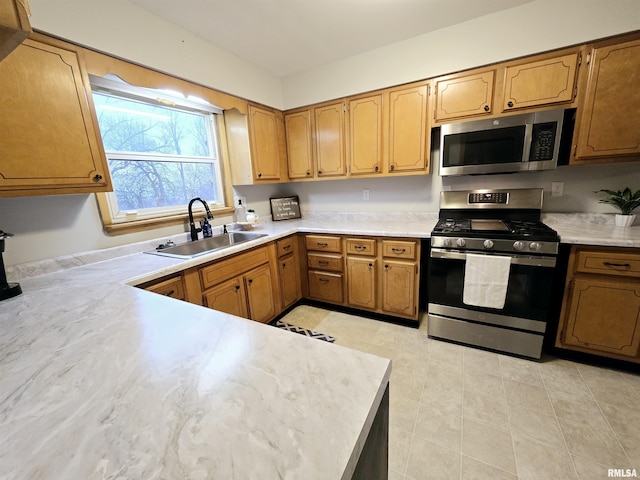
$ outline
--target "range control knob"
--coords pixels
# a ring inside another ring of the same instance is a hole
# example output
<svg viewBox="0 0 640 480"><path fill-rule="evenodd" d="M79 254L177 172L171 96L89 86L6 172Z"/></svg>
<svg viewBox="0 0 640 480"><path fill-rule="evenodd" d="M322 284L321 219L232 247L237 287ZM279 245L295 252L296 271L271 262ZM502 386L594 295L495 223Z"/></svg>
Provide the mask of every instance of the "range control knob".
<svg viewBox="0 0 640 480"><path fill-rule="evenodd" d="M449 238L444 238L442 243L445 248L449 248L451 245L451 239Z"/></svg>
<svg viewBox="0 0 640 480"><path fill-rule="evenodd" d="M524 246L524 242L520 241L515 241L513 245L514 250L515 250L519 251L524 249L525 245Z"/></svg>
<svg viewBox="0 0 640 480"><path fill-rule="evenodd" d="M458 238L456 241L456 245L459 247L464 247L466 244L466 242L464 238Z"/></svg>
<svg viewBox="0 0 640 480"><path fill-rule="evenodd" d="M538 251L541 249L541 245L537 242L533 242L529 243L529 250L534 251Z"/></svg>
<svg viewBox="0 0 640 480"><path fill-rule="evenodd" d="M492 240L488 239L486 240L484 240L483 244L484 248L489 249L490 249L494 246L494 242Z"/></svg>

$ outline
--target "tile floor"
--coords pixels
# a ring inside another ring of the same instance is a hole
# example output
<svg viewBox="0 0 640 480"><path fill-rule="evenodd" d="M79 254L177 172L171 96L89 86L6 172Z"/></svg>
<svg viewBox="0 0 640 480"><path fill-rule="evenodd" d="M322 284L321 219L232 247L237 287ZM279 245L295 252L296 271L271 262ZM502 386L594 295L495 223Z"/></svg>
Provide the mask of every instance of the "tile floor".
<svg viewBox="0 0 640 480"><path fill-rule="evenodd" d="M308 306L299 306L286 316L283 321L334 336L338 344L391 359L389 480L454 479L544 479L608 479L608 469L636 469L640 477L640 375L554 358L535 362L428 339L425 319L417 329Z"/></svg>

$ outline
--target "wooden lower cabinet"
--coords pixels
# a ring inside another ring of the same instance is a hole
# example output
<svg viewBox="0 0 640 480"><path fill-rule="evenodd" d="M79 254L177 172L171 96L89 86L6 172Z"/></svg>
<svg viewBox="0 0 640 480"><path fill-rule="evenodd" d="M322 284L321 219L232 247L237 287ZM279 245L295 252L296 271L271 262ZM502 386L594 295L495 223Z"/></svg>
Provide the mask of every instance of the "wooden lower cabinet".
<svg viewBox="0 0 640 480"><path fill-rule="evenodd" d="M210 308L264 323L274 319L281 311L281 304L276 259L276 246L274 241L265 246L252 249L199 268L198 272L204 305Z"/></svg>
<svg viewBox="0 0 640 480"><path fill-rule="evenodd" d="M342 304L344 299L343 292L343 277L342 273L335 273L315 271L308 271L309 290L309 295L312 299L334 303Z"/></svg>
<svg viewBox="0 0 640 480"><path fill-rule="evenodd" d="M158 294L181 300L185 300L185 288L182 274L168 278L160 279L140 285L138 287Z"/></svg>
<svg viewBox="0 0 640 480"><path fill-rule="evenodd" d="M240 277L225 282L207 291L204 295L205 305L210 308L216 310L245 318L248 318L246 300L246 296L243 279Z"/></svg>
<svg viewBox="0 0 640 480"><path fill-rule="evenodd" d="M556 342L557 347L640 363L640 251L636 249L616 249L574 246L571 252L564 300Z"/></svg>
<svg viewBox="0 0 640 480"><path fill-rule="evenodd" d="M306 235L302 244L307 248L306 256L307 284L306 293L307 298L417 321L419 317L418 298L419 287L420 244L419 240L369 237ZM346 251L346 258L341 254Z"/></svg>
<svg viewBox="0 0 640 480"><path fill-rule="evenodd" d="M299 300L302 296L301 288L300 269L298 242L296 235L292 235L277 241L278 267L280 295L282 306L282 310L284 310Z"/></svg>
<svg viewBox="0 0 640 480"><path fill-rule="evenodd" d="M375 258L357 257L347 257L347 264L346 274L347 282L347 296L348 304L351 306L369 309L375 309L377 304L377 261Z"/></svg>
<svg viewBox="0 0 640 480"><path fill-rule="evenodd" d="M254 320L263 323L270 321L279 313L275 300L276 296L273 286L273 277L270 266L266 264L208 290L204 293L205 305L216 310Z"/></svg>
<svg viewBox="0 0 640 480"><path fill-rule="evenodd" d="M277 290L274 289L274 284L275 276L272 272L268 264L257 268L249 272L243 276L245 284L249 318L258 322L265 323L276 317L280 313L278 307L280 302L277 301Z"/></svg>
<svg viewBox="0 0 640 480"><path fill-rule="evenodd" d="M399 315L412 317L417 315L417 265L412 262L389 260L384 261L382 280L382 310L386 313L393 315Z"/></svg>

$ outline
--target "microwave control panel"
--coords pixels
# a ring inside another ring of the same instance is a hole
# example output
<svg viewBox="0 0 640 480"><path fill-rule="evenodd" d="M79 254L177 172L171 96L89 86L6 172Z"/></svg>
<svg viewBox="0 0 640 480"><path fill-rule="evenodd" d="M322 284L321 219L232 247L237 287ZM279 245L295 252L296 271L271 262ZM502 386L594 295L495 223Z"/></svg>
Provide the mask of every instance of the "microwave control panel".
<svg viewBox="0 0 640 480"><path fill-rule="evenodd" d="M530 161L544 161L553 160L554 146L556 137L557 123L555 122L547 122L549 123L533 124L531 148L529 158Z"/></svg>

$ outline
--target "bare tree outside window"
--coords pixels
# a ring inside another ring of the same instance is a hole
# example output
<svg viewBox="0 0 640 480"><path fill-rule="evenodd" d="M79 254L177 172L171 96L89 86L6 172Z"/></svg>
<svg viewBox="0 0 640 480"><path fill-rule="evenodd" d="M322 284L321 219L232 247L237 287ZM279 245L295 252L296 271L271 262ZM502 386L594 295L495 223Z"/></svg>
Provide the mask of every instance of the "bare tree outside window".
<svg viewBox="0 0 640 480"><path fill-rule="evenodd" d="M215 201L222 195L218 192L217 155L212 132L212 115L205 112L194 112L116 96L108 93L94 92L93 96L104 146L106 151L119 210L123 211L159 208L186 205L191 198L199 197Z"/></svg>

